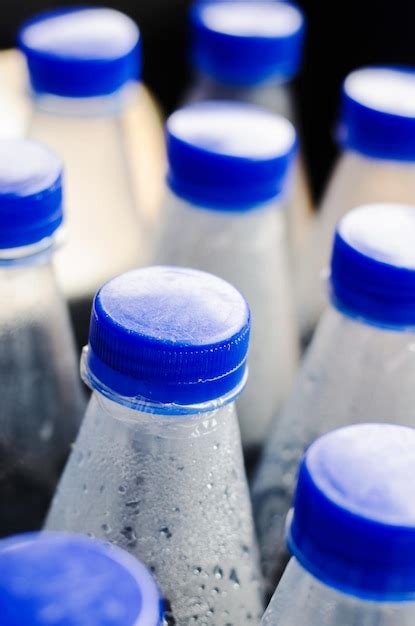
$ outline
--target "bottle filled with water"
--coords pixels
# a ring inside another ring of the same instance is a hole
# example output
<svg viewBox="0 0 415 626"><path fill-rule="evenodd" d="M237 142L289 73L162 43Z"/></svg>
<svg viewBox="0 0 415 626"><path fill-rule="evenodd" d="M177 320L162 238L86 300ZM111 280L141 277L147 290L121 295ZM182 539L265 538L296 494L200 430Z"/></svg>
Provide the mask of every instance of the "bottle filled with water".
<svg viewBox="0 0 415 626"><path fill-rule="evenodd" d="M109 282L96 295L92 312L89 345L83 356L83 376L93 393L79 437L65 471L47 521L47 529L85 532L119 545L142 560L156 576L170 608L169 615L172 624L213 623L218 626L257 624L263 611L258 557L234 401L244 387L250 324L249 308L239 292L221 279L195 270L155 267L127 273Z"/></svg>
<svg viewBox="0 0 415 626"><path fill-rule="evenodd" d="M337 133L338 143L343 151L331 177L309 245L300 264L298 279L298 297L301 333L304 338L309 338L314 330L327 302L323 281L329 265L332 238L337 222L348 211L359 205L378 202L415 204L415 72L394 67L367 67L351 73L343 85L341 114Z"/></svg>
<svg viewBox="0 0 415 626"><path fill-rule="evenodd" d="M0 143L0 291L2 304L0 314L0 494L2 504L0 515L0 536L35 529L41 526L62 469L77 433L84 409L84 400L78 376L75 349L67 310L56 284L51 262L58 230L62 222L62 164L56 156L43 146L24 140L5 140Z"/></svg>
<svg viewBox="0 0 415 626"><path fill-rule="evenodd" d="M167 124L169 171L168 177L169 193L162 216L161 232L156 259L158 263L196 268L220 276L237 287L248 300L253 316L252 339L250 353L250 375L246 390L237 402L244 447L248 461L255 458L265 438L271 423L292 383L298 360L298 340L291 287L291 275L286 244L286 226L283 208L287 191L287 184L295 150L296 139L293 126L286 120L250 105L225 102L191 104L173 114Z"/></svg>
<svg viewBox="0 0 415 626"><path fill-rule="evenodd" d="M0 605L2 626L127 626L163 626L163 603L154 579L144 566L127 553L109 544L79 536L55 533L34 533L18 535L0 542Z"/></svg>
<svg viewBox="0 0 415 626"><path fill-rule="evenodd" d="M300 9L292 3L278 2L271 0L201 0L194 3L190 16L191 24L191 60L195 74L194 83L187 97L187 101L232 100L255 104L296 122L296 114L291 84L301 66L305 29L305 19ZM307 240L313 216L311 195L302 159L298 157L293 194L288 204L289 230L291 244L295 260L299 256Z"/></svg>
<svg viewBox="0 0 415 626"><path fill-rule="evenodd" d="M279 419L275 423L263 455L253 488L253 503L265 572L270 586L274 583L278 572L285 563L283 535L286 514L291 505L298 465L304 450L318 436L334 428L364 421L391 422L415 427L415 391L413 383L415 373L415 208L402 205L369 205L351 211L339 223L335 239L331 267L330 293L331 305L322 318L290 396Z"/></svg>
<svg viewBox="0 0 415 626"><path fill-rule="evenodd" d="M101 284L115 275L145 262L145 238L139 212L136 206L127 162L126 139L123 130L123 112L137 99L141 40L138 28L128 17L114 10L82 7L62 9L38 15L23 26L19 36L20 46L27 60L32 93L33 109L28 131L30 137L47 143L62 156L65 166L68 245L59 252L56 258L57 275L65 295L69 299L79 341L85 344L92 298Z"/></svg>
<svg viewBox="0 0 415 626"><path fill-rule="evenodd" d="M410 428L385 424L368 424L347 427L324 436L309 449L301 465L293 513L288 523L288 545L293 556L260 626L297 626L302 623L311 626L412 626L415 622L415 483L409 479L415 472L415 431Z"/></svg>

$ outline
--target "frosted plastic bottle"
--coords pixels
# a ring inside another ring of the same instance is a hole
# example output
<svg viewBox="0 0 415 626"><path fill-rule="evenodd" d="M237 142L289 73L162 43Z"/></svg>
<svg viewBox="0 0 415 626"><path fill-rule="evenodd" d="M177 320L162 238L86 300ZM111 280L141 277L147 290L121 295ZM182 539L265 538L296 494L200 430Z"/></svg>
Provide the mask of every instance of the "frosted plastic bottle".
<svg viewBox="0 0 415 626"><path fill-rule="evenodd" d="M396 202L415 205L415 71L399 67L378 67L374 66L357 70L348 76L343 86L341 112L337 137L342 153L331 176L308 247L304 254L298 276L298 304L302 337L308 339L312 333L327 302L323 280L326 276L330 257L332 237L338 220L348 211L363 204L378 202Z"/></svg>
<svg viewBox="0 0 415 626"><path fill-rule="evenodd" d="M263 107L295 122L296 116L290 83L300 69L305 31L305 19L300 9L291 3L276 2L272 0L201 0L194 3L191 12L191 59L196 77L187 98L188 102L224 99L250 103ZM296 261L308 238L313 215L312 201L302 160L299 156L296 170L292 196L288 202L289 231L291 246Z"/></svg>
<svg viewBox="0 0 415 626"><path fill-rule="evenodd" d="M0 484L0 536L41 527L59 476L76 435L85 406L78 374L74 344L67 310L56 284L51 262L56 232L62 221L62 164L56 156L43 146L23 140L0 141L0 302Z"/></svg>
<svg viewBox="0 0 415 626"><path fill-rule="evenodd" d="M291 275L286 247L284 205L286 186L295 148L295 130L288 121L250 105L212 102L190 105L173 114L167 124L167 136L169 167L168 180L170 191L164 210L157 259L157 263L194 267L220 276L238 288L248 300L253 314L252 340L249 359L250 375L247 387L238 402L238 414L241 426L243 446L248 457L255 457L263 442L270 425L292 383L298 361L298 341L291 284Z"/></svg>
<svg viewBox="0 0 415 626"><path fill-rule="evenodd" d="M0 613L2 626L163 626L163 603L155 581L145 567L124 551L105 543L80 536L54 533L34 533L15 536L0 542Z"/></svg>
<svg viewBox="0 0 415 626"><path fill-rule="evenodd" d="M23 26L19 36L20 46L26 57L33 95L33 113L28 132L30 137L50 145L64 160L66 174L67 244L56 257L57 275L63 290L70 303L78 334L86 341L89 316L93 296L101 284L115 275L144 263L146 258L144 226L134 202L133 186L129 176L126 147L121 118L123 112L137 97L141 40L137 26L126 16L114 10L82 7L62 9L38 15Z"/></svg>
<svg viewBox="0 0 415 626"><path fill-rule="evenodd" d="M145 563L156 576L170 608L168 615L177 624L212 624L216 626L257 624L262 614L262 584L234 400L244 387L250 323L248 306L238 292L223 280L194 270L156 267L128 273L111 281L98 292L93 305L89 345L83 356L83 376L93 393L79 437L65 471L47 520L47 529L83 532L104 538L125 548Z"/></svg>
<svg viewBox="0 0 415 626"><path fill-rule="evenodd" d="M332 258L330 292L331 304L322 318L291 393L280 416L275 422L264 452L253 486L253 505L266 579L271 587L285 562L283 535L286 514L291 505L298 465L304 450L318 436L334 428L363 421L394 422L415 427L415 389L413 383L415 373L415 208L399 205L372 205L352 210L338 225Z"/></svg>
<svg viewBox="0 0 415 626"><path fill-rule="evenodd" d="M412 626L415 622L415 494L414 482L410 478L415 472L415 432L412 428L383 424L365 424L341 429L326 435L312 445L302 460L293 512L288 523L288 545L293 556L260 626L399 626Z"/></svg>

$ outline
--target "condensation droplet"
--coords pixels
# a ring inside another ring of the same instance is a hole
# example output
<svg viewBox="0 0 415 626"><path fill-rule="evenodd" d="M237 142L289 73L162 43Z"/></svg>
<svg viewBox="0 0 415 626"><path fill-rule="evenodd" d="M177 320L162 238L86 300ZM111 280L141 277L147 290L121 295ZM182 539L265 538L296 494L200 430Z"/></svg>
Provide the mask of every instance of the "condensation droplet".
<svg viewBox="0 0 415 626"><path fill-rule="evenodd" d="M39 434L40 438L44 441L48 441L52 437L54 429L52 421L48 421L43 424L39 432Z"/></svg>
<svg viewBox="0 0 415 626"><path fill-rule="evenodd" d="M236 569L232 568L229 576L229 580L233 583L233 587L235 588L239 588L240 586L240 581L237 575Z"/></svg>
<svg viewBox="0 0 415 626"><path fill-rule="evenodd" d="M169 539L172 537L172 533L170 531L168 527L163 527L165 528L160 529L160 535L165 538L168 539Z"/></svg>

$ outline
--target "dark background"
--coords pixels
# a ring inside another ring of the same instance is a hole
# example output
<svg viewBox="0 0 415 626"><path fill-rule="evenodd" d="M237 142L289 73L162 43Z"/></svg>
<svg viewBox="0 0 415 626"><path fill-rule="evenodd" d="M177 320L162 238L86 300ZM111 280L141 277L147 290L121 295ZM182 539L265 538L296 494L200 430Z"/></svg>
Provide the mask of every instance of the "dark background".
<svg viewBox="0 0 415 626"><path fill-rule="evenodd" d="M300 0L300 4L308 17L308 37L303 71L296 84L300 117L315 193L319 194L336 154L331 135L338 103L338 94L342 79L349 71L361 65L371 63L398 63L415 64L415 0L334 0L330 3L323 0ZM117 0L100 1L88 0L83 4L96 5L104 4L123 10L139 23L143 35L144 55L144 80L152 89L166 112L171 111L179 101L190 75L186 62L187 10L192 0ZM14 44L16 30L20 21L39 10L58 6L80 4L76 2L41 0L0 0L0 47L9 47Z"/></svg>

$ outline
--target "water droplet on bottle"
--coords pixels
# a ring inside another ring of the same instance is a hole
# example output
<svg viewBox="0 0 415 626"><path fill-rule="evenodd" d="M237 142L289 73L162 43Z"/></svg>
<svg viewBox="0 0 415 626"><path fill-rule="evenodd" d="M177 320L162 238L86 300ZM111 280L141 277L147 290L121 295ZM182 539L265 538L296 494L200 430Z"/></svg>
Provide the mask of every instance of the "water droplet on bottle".
<svg viewBox="0 0 415 626"><path fill-rule="evenodd" d="M165 538L168 539L169 539L172 537L172 533L170 532L168 527L165 527L160 530L160 535Z"/></svg>
<svg viewBox="0 0 415 626"><path fill-rule="evenodd" d="M121 535L123 535L126 539L128 543L126 544L130 547L134 547L136 545L137 539L134 529L130 526L125 526L121 531Z"/></svg>
<svg viewBox="0 0 415 626"><path fill-rule="evenodd" d="M223 570L218 566L216 566L213 571L214 576L218 579L222 579L223 577Z"/></svg>
<svg viewBox="0 0 415 626"><path fill-rule="evenodd" d="M44 441L48 441L52 437L54 429L52 421L48 421L43 424L40 429L39 434L40 438Z"/></svg>
<svg viewBox="0 0 415 626"><path fill-rule="evenodd" d="M240 581L234 568L232 568L232 569L229 576L229 580L233 583L233 587L235 588L239 588L240 586Z"/></svg>

